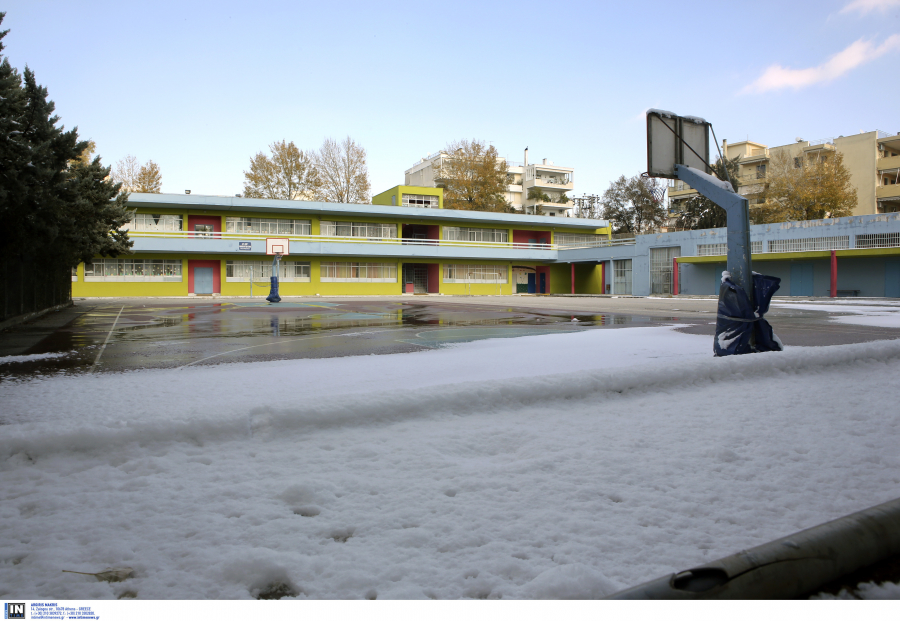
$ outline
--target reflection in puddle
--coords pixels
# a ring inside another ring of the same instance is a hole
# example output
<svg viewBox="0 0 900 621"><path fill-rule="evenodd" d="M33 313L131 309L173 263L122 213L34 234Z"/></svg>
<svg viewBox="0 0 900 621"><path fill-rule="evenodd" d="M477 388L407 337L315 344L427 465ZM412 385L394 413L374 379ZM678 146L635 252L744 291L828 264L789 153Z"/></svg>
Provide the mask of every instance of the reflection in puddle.
<svg viewBox="0 0 900 621"><path fill-rule="evenodd" d="M89 368L105 340L110 339L98 369L105 371L144 368L177 367L210 357L220 361L232 351L254 350L244 360L259 359L342 356L402 352L491 338L509 338L619 326L667 325L678 319L631 315L569 313L558 311L399 302L371 302L355 300L346 302L285 303L274 305L258 302L225 302L209 304L127 305L114 326L120 305L94 308L76 317L70 324L55 332L26 353L72 352L68 357L0 367L0 377L33 376L48 372L83 371ZM373 332L361 336L359 329ZM343 331L354 333L342 339Z"/></svg>

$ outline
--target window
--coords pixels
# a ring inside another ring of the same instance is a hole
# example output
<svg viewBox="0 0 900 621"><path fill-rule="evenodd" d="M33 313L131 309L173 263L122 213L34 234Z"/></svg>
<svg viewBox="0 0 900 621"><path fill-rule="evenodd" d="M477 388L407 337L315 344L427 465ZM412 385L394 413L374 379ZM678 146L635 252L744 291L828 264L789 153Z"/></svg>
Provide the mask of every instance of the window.
<svg viewBox="0 0 900 621"><path fill-rule="evenodd" d="M132 221L124 226L125 230L142 231L183 231L183 219L181 215L159 214L150 214L136 213L133 217Z"/></svg>
<svg viewBox="0 0 900 621"><path fill-rule="evenodd" d="M697 249L697 256L715 256L727 254L727 243L704 244L698 244Z"/></svg>
<svg viewBox="0 0 900 621"><path fill-rule="evenodd" d="M445 264L443 270L443 281L446 283L486 283L503 284L507 283L507 267L503 265L478 265L456 264Z"/></svg>
<svg viewBox="0 0 900 621"><path fill-rule="evenodd" d="M443 227L443 239L451 241L469 241L476 242L507 243L509 231L505 229L496 229L457 227Z"/></svg>
<svg viewBox="0 0 900 621"><path fill-rule="evenodd" d="M856 248L881 248L896 247L900 246L900 233L896 232L887 233L865 234L856 236Z"/></svg>
<svg viewBox="0 0 900 621"><path fill-rule="evenodd" d="M697 249L697 256L718 256L727 254L727 243L723 242L722 243L708 244L698 244ZM762 241L751 241L751 254L758 254L763 252Z"/></svg>
<svg viewBox="0 0 900 621"><path fill-rule="evenodd" d="M364 263L342 262L322 262L321 267L320 282L397 282L397 265L389 263Z"/></svg>
<svg viewBox="0 0 900 621"><path fill-rule="evenodd" d="M226 261L226 282L249 282L250 280L267 282L272 275L272 261L251 261ZM282 259L279 263L279 280L285 282L310 282L310 263Z"/></svg>
<svg viewBox="0 0 900 621"><path fill-rule="evenodd" d="M796 252L847 249L849 248L849 236L843 236L810 238L771 240L768 241L768 252Z"/></svg>
<svg viewBox="0 0 900 621"><path fill-rule="evenodd" d="M85 282L182 282L182 260L136 259L94 259L93 261L85 264Z"/></svg>
<svg viewBox="0 0 900 621"><path fill-rule="evenodd" d="M801 168L802 163L801 162L801 158L799 157L794 157L793 160L794 164L794 168Z"/></svg>
<svg viewBox="0 0 900 621"><path fill-rule="evenodd" d="M596 247L609 245L609 240L608 236L599 234L584 234L556 233L554 236L554 241L560 249L571 248Z"/></svg>
<svg viewBox="0 0 900 621"><path fill-rule="evenodd" d="M403 194L403 206L411 207L432 208L436 209L439 208L439 196L408 194Z"/></svg>
<svg viewBox="0 0 900 621"><path fill-rule="evenodd" d="M76 267L72 267L71 274L71 281L74 282L78 282L77 265Z"/></svg>
<svg viewBox="0 0 900 621"><path fill-rule="evenodd" d="M374 239L393 239L397 238L397 224L391 224L372 223L358 222L321 221L320 232L322 236L333 237L354 237Z"/></svg>
<svg viewBox="0 0 900 621"><path fill-rule="evenodd" d="M650 253L651 267L650 265L651 288L651 294L669 294L673 293L672 288L673 282L673 258L680 256L680 247L666 247L662 248L651 248Z"/></svg>
<svg viewBox="0 0 900 621"><path fill-rule="evenodd" d="M632 294L632 259L613 260L613 288L612 293L630 295Z"/></svg>
<svg viewBox="0 0 900 621"><path fill-rule="evenodd" d="M263 218L226 217L226 232L231 233L258 234L283 235L311 235L311 220L306 220Z"/></svg>
<svg viewBox="0 0 900 621"><path fill-rule="evenodd" d="M756 178L758 179L762 179L766 177L766 166L765 164L761 164L756 166Z"/></svg>

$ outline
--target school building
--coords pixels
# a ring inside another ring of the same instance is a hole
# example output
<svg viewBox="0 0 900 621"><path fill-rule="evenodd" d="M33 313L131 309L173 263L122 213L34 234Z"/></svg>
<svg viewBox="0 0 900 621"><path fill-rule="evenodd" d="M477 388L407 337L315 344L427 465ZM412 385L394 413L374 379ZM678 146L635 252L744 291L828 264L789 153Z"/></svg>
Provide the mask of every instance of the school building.
<svg viewBox="0 0 900 621"><path fill-rule="evenodd" d="M828 297L877 297L900 298L900 212L840 218L755 225L750 227L752 269L757 272L781 278L781 287L775 296ZM722 270L726 269L727 237L725 228L642 235L628 239L615 239L601 242L603 247L571 248L560 252L560 259L578 264L598 265L609 275L606 293L639 296L680 294L699 295L718 295Z"/></svg>
<svg viewBox="0 0 900 621"><path fill-rule="evenodd" d="M602 293L605 289L604 265L595 262L575 264L560 259L566 248L609 242L608 221L443 209L442 188L399 186L375 196L373 205L345 204L217 196L131 193L128 204L136 211L127 228L134 242L133 254L112 258L99 257L72 270L72 294L78 297L267 296L273 259L265 254L266 237L289 238L289 254L280 261L280 295L363 295L430 294L487 295L522 293Z"/></svg>

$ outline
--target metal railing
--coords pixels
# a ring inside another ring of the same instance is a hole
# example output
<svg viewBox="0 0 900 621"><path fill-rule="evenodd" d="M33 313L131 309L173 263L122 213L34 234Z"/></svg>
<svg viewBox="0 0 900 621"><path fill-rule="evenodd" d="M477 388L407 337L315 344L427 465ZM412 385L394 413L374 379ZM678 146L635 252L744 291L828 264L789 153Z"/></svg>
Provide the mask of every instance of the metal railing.
<svg viewBox="0 0 900 621"><path fill-rule="evenodd" d="M481 242L462 240L406 238L379 238L309 235L279 235L276 237L285 238L296 242L353 243L383 245L399 245L490 248L525 250L558 250L559 246L555 244L508 242ZM277 236L270 234L260 234L182 231L178 232L162 231L129 231L129 238L199 239L215 239L248 241L263 240Z"/></svg>
<svg viewBox="0 0 900 621"><path fill-rule="evenodd" d="M557 245L558 249L565 250L588 248L597 248L621 246L630 246L636 244L636 238L630 238L606 239L600 239L593 241L576 241L568 243L562 243Z"/></svg>

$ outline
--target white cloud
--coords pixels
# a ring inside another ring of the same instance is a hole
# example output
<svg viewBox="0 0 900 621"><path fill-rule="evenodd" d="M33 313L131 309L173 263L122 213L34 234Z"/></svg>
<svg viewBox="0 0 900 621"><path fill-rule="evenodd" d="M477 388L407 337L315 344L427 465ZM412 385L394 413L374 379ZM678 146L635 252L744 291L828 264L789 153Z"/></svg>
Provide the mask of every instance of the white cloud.
<svg viewBox="0 0 900 621"><path fill-rule="evenodd" d="M798 89L821 83L829 82L864 64L876 59L885 54L900 49L900 35L896 34L889 37L880 45L876 46L872 41L861 39L853 43L818 66L804 69L793 69L776 64L768 67L758 79L743 89L742 92L764 92L789 88ZM859 2L875 2L878 0L855 0Z"/></svg>
<svg viewBox="0 0 900 621"><path fill-rule="evenodd" d="M891 8L900 8L900 0L853 0L839 11L843 14L846 13L857 12L865 15L873 11L884 12Z"/></svg>

